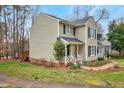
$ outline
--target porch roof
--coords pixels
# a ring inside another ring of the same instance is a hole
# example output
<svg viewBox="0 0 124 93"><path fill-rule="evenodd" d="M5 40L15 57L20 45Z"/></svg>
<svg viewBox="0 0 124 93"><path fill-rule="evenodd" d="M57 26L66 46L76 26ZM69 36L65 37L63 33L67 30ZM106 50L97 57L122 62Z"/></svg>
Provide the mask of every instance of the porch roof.
<svg viewBox="0 0 124 93"><path fill-rule="evenodd" d="M85 43L76 38L70 37L66 37L60 36L60 38L64 40L66 42L70 44L83 44Z"/></svg>
<svg viewBox="0 0 124 93"><path fill-rule="evenodd" d="M102 44L101 42L97 40L97 44L99 45L103 45Z"/></svg>

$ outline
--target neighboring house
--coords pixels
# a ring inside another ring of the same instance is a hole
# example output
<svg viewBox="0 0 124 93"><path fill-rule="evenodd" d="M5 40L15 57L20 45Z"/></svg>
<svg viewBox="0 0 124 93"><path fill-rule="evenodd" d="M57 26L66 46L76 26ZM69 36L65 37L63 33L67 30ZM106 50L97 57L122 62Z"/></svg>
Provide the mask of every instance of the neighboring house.
<svg viewBox="0 0 124 93"><path fill-rule="evenodd" d="M83 19L73 22L67 21L56 17L51 15L42 13L36 20L31 28L30 37L29 42L30 40L30 58L31 60L35 59L39 59L44 58L49 60L54 59L54 54L53 56L54 51L53 49L53 45L57 40L57 38L59 38L64 42L65 46L65 61L68 56L72 56L76 58L79 56L85 61L88 61L96 59L99 57L97 53L97 47L99 47L99 52L98 50L99 55L103 55L101 51L103 46L99 45L100 43L101 45L102 31L101 26L95 22L93 17L92 16L88 17L86 17Z"/></svg>
<svg viewBox="0 0 124 93"><path fill-rule="evenodd" d="M108 41L106 40L101 41L101 44L99 44L101 47L100 47L101 49L98 48L98 50L99 52L98 52L98 57L103 57L105 54L107 54L107 53L111 55L111 48L112 48L111 43ZM100 53L100 54L99 54Z"/></svg>
<svg viewBox="0 0 124 93"><path fill-rule="evenodd" d="M106 53L112 54L111 53L111 49L112 47L110 42L106 40L104 40L103 42L102 40L103 50L103 54Z"/></svg>

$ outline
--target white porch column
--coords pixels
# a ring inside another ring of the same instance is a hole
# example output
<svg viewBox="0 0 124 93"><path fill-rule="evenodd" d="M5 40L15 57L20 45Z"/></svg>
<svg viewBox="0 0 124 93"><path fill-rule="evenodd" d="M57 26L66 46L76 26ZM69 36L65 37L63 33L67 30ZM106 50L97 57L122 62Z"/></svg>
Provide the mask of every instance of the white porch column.
<svg viewBox="0 0 124 93"><path fill-rule="evenodd" d="M67 60L67 44L65 44L65 63Z"/></svg>
<svg viewBox="0 0 124 93"><path fill-rule="evenodd" d="M77 43L77 57L79 53L78 54L78 50L79 48Z"/></svg>

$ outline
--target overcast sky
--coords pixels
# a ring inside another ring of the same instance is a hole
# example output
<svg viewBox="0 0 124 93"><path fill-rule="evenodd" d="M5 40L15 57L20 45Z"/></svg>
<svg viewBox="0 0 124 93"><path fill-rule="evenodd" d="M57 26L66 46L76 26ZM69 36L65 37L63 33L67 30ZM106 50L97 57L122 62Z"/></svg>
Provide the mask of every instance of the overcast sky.
<svg viewBox="0 0 124 93"><path fill-rule="evenodd" d="M90 13L90 15L94 15L97 10L102 8L106 8L108 11L110 15L109 14L109 19L102 21L101 24L103 28L105 31L104 35L105 34L108 32L108 24L110 20L117 19L121 17L124 17L124 6L120 6L116 5L105 6L101 5L102 6L98 5L100 6L95 6L95 7ZM50 14L52 14L58 17L65 19L70 19L68 17L71 15L73 10L74 6L70 5L45 5L40 7L40 11L43 12ZM81 9L85 9L86 8L83 8L87 6L81 6L80 5ZM83 12L81 12L81 13L83 17Z"/></svg>

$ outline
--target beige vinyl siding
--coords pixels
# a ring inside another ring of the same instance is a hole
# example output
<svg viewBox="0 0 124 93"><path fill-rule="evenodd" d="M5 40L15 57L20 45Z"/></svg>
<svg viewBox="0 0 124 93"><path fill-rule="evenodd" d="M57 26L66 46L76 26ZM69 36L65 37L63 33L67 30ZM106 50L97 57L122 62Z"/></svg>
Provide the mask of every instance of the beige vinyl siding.
<svg viewBox="0 0 124 93"><path fill-rule="evenodd" d="M54 58L53 53L53 45L56 41L58 35L59 25L59 21L54 18L51 17L46 15L40 15L37 19L33 25L31 29L30 38L30 58L40 59L41 58L52 59Z"/></svg>
<svg viewBox="0 0 124 93"><path fill-rule="evenodd" d="M88 50L88 46L96 46L97 47L97 35L96 35L96 39L90 38L88 38L88 36L87 37L87 50ZM96 29L96 33L97 33L97 29L98 31L96 23L91 19L89 20L88 20L86 24L88 29L88 26L89 27L93 29ZM87 59L88 61L91 60L97 59L97 48L96 49L96 56L87 56L88 58ZM87 29L87 36L88 35L88 31ZM88 52L89 51L87 51L87 52Z"/></svg>
<svg viewBox="0 0 124 93"><path fill-rule="evenodd" d="M79 27L75 29L75 36L80 40L83 42L85 42L85 27Z"/></svg>
<svg viewBox="0 0 124 93"><path fill-rule="evenodd" d="M79 27L75 29L75 34L76 38L77 38L83 42L85 43L85 27ZM84 44L80 46L79 51L79 52L82 57L84 61L86 56L85 48L85 44Z"/></svg>

